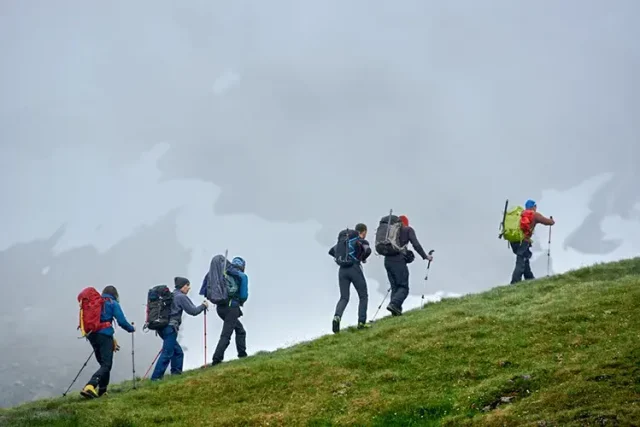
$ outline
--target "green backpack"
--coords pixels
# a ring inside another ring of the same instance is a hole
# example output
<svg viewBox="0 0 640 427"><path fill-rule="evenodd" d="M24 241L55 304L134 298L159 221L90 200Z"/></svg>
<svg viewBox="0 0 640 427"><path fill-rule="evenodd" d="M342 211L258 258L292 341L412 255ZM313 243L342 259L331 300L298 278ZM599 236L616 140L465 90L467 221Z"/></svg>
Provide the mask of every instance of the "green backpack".
<svg viewBox="0 0 640 427"><path fill-rule="evenodd" d="M499 238L503 238L511 243L518 243L522 242L524 238L524 234L520 226L521 215L524 210L522 206L517 206L509 210L508 209L508 200L506 200L503 216L503 220L501 225L502 231L499 236Z"/></svg>
<svg viewBox="0 0 640 427"><path fill-rule="evenodd" d="M504 239L511 243L520 243L524 238L524 234L520 227L520 223L521 215L524 210L524 208L520 206L516 206L516 207L508 211L505 217L504 227L503 234Z"/></svg>
<svg viewBox="0 0 640 427"><path fill-rule="evenodd" d="M229 298L233 298L238 294L239 288L238 282L237 279L233 276L225 272L224 277L226 284Z"/></svg>

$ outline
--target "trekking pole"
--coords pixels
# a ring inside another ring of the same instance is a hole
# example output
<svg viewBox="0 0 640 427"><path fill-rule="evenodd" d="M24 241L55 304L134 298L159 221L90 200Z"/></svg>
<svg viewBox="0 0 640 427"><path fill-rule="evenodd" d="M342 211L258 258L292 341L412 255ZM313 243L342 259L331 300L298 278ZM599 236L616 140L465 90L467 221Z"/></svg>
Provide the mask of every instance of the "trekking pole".
<svg viewBox="0 0 640 427"><path fill-rule="evenodd" d="M424 281L424 288L422 296L421 305L421 309L425 308L424 307L424 299L427 287L428 276L431 262L430 260L428 263L426 274ZM432 250L429 251L428 255L432 255L434 252L433 248Z"/></svg>
<svg viewBox="0 0 640 427"><path fill-rule="evenodd" d="M142 379L146 379L146 378L150 371L152 367L153 367L162 351L162 349L161 349L156 356L149 367Z"/></svg>
<svg viewBox="0 0 640 427"><path fill-rule="evenodd" d="M207 361L207 324L206 317L208 309L205 306L204 315L204 365L202 366L206 367Z"/></svg>
<svg viewBox="0 0 640 427"><path fill-rule="evenodd" d="M65 397L73 385L76 381L83 370L86 366L93 355L95 350L92 350L91 354L89 356L69 386L67 390L63 393L63 397Z"/></svg>
<svg viewBox="0 0 640 427"><path fill-rule="evenodd" d="M370 322L373 322L375 319L379 311L384 303L384 302L389 294L391 290L391 288L390 287L387 291L387 292L381 303L375 313Z"/></svg>
<svg viewBox="0 0 640 427"><path fill-rule="evenodd" d="M135 330L131 333L132 347L131 353L132 355L132 371L133 389L136 389L136 385L135 366L135 355L134 348L135 350L134 341ZM134 326L134 324L132 321L131 325Z"/></svg>
<svg viewBox="0 0 640 427"><path fill-rule="evenodd" d="M547 254L548 258L547 265L547 277L551 276L550 275L550 252L551 238L552 226L549 226L548 246ZM550 215L550 219L553 219L552 215L551 217Z"/></svg>

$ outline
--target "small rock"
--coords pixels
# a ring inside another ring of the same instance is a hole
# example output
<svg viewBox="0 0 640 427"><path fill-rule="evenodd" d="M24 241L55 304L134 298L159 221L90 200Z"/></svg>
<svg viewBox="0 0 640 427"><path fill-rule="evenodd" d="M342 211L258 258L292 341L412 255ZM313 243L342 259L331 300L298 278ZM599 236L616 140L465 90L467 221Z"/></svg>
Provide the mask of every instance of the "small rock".
<svg viewBox="0 0 640 427"><path fill-rule="evenodd" d="M503 403L510 403L513 398L514 397L501 397L500 401Z"/></svg>
<svg viewBox="0 0 640 427"><path fill-rule="evenodd" d="M487 406L485 406L482 410L483 412L487 412L491 410L491 406L489 405Z"/></svg>
<svg viewBox="0 0 640 427"><path fill-rule="evenodd" d="M530 380L531 378L531 376L529 375L524 375L521 377L525 380Z"/></svg>

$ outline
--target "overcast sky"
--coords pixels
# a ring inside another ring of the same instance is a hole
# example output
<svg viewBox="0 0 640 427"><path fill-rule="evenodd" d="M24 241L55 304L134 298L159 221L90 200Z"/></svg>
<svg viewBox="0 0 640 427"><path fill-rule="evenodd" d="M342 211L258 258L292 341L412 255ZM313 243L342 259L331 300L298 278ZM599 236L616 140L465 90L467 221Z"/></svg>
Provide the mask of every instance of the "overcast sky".
<svg viewBox="0 0 640 427"><path fill-rule="evenodd" d="M91 351L88 343L77 339L77 293L85 286L117 285L127 318L143 325L146 289L184 274L195 284L191 297L200 303L197 291L212 256L225 251L247 258L251 289L245 312L249 351L270 350L327 333L337 298L336 266L326 253L342 227L365 221L373 234L377 221L391 208L408 216L425 248L437 250L426 290L431 299L480 291L509 282L514 257L497 235L505 197L521 205L528 197L538 200L541 213L556 217L552 247L553 270L558 273L582 264L640 254L640 174L638 170L640 123L640 31L635 23L640 7L636 1L595 2L431 1L194 1L26 2L7 0L0 5L0 145L1 194L0 270L7 285L0 340L11 348L0 360L0 407L63 392ZM186 320L181 334L188 368L203 363L202 317ZM373 315L388 286L381 259L375 256L366 267L370 293L369 317ZM161 345L159 337L136 333L136 372L142 376ZM130 336L118 331L123 351L116 355L113 381L131 378ZM406 306L416 307L424 290L424 262L411 265L411 294ZM546 230L538 231L534 273L546 275ZM221 322L211 313L208 331L209 354L216 344ZM357 299L354 291L345 322L355 324ZM92 360L75 385L82 386L97 366ZM226 358L236 357L232 345Z"/></svg>

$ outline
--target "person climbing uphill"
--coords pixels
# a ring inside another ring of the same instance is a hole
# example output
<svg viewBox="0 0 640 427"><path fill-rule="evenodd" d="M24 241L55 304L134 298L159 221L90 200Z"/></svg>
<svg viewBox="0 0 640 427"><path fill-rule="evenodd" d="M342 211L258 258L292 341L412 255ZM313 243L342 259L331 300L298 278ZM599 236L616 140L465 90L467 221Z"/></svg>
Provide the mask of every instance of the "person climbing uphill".
<svg viewBox="0 0 640 427"><path fill-rule="evenodd" d="M537 205L534 200L528 199L525 204L525 208L520 215L520 227L523 237L521 241L509 242L511 248L516 257L515 265L510 284L514 284L520 282L524 276L524 280L531 280L535 278L530 267L530 260L532 256L531 247L532 243L531 239L536 225L540 224L552 227L555 223L553 217L547 218L537 211Z"/></svg>
<svg viewBox="0 0 640 427"><path fill-rule="evenodd" d="M338 273L338 279L340 298L336 306L332 326L333 333L338 333L340 329L340 322L350 298L350 287L352 283L359 297L358 314L358 330L370 326L366 323L368 303L367 283L361 266L372 253L369 243L366 239L367 231L366 224L358 223L354 230L346 229L339 233L337 243L328 252L339 266Z"/></svg>
<svg viewBox="0 0 640 427"><path fill-rule="evenodd" d="M381 219L381 225L386 224L393 230L394 225L399 227L396 234L392 232L388 237L393 241L398 241L393 245L396 250L388 251L381 253L378 249L378 232L376 238L376 250L384 256L384 263L391 289L391 293L390 302L386 308L394 316L402 315L402 305L408 296L409 292L409 270L407 265L415 259L413 252L407 249L409 242L424 261L433 261L433 256L426 253L419 241L414 230L409 224L409 218L405 215L401 215L397 217L390 215Z"/></svg>
<svg viewBox="0 0 640 427"><path fill-rule="evenodd" d="M206 310L208 306L207 301L196 307L187 295L191 288L189 280L183 277L174 277L175 290L173 292L173 299L169 316L169 324L157 333L163 341L162 349L151 378L152 381L162 379L168 366L171 365L171 375L181 375L183 368L184 354L182 348L177 340L178 336L178 332L182 322L183 311L192 316L196 316Z"/></svg>
<svg viewBox="0 0 640 427"><path fill-rule="evenodd" d="M241 257L234 257L230 263L223 257L219 255L212 259L210 271L204 278L201 293L216 304L216 311L223 324L219 340L213 354L211 366L216 366L224 360L224 354L231 341L231 336L235 331L235 339L238 358L247 357L246 348L246 331L239 319L243 314L241 308L248 299L248 277L245 272L247 262Z"/></svg>
<svg viewBox="0 0 640 427"><path fill-rule="evenodd" d="M119 351L120 347L114 337L115 330L112 325L114 318L122 329L130 333L135 332L135 327L129 323L124 314L119 303L119 295L117 289L113 286L109 285L104 288L101 296L104 300L102 310L100 314L100 322L108 322L109 325L99 330L88 334L87 338L91 345L94 351L95 357L100 366L79 394L86 398L97 398L105 395L110 381L110 373L112 369L113 359L114 352Z"/></svg>

